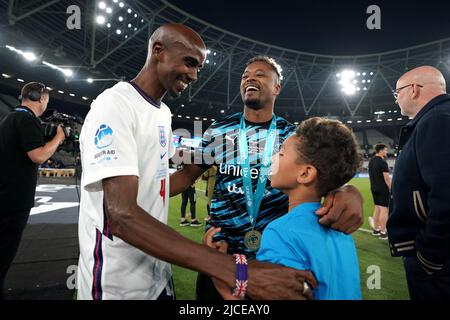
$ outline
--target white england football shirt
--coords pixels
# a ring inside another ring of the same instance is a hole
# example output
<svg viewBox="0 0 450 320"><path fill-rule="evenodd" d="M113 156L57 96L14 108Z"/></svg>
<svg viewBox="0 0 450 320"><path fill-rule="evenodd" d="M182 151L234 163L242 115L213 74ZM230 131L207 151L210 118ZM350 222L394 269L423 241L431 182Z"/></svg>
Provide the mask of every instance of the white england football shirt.
<svg viewBox="0 0 450 320"><path fill-rule="evenodd" d="M78 270L78 299L156 299L168 283L171 276L170 264L157 259L126 243L121 239L112 235L103 206L102 180L109 177L130 175L139 177L139 187L137 201L138 205L155 218L167 224L169 192L169 172L168 159L176 152L172 142L171 121L171 113L168 107L163 103L159 106L133 83L120 82L113 87L104 91L92 104L83 126L80 137L80 144L83 173L79 223L79 234L80 254Z"/></svg>

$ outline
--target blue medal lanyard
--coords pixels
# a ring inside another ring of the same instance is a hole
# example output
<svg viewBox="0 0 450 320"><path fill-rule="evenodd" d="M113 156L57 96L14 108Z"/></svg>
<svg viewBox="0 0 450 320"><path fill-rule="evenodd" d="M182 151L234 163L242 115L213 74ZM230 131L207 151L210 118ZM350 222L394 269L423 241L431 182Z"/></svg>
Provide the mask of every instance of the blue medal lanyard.
<svg viewBox="0 0 450 320"><path fill-rule="evenodd" d="M276 138L276 117L273 115L266 140L265 148L263 153L260 171L258 178L257 187L255 193L253 193L253 189L251 175L247 138L247 129L246 129L244 116L243 114L240 121L239 140L239 146L240 160L243 183L247 210L253 230L256 224L256 219L264 194L271 164L271 159Z"/></svg>

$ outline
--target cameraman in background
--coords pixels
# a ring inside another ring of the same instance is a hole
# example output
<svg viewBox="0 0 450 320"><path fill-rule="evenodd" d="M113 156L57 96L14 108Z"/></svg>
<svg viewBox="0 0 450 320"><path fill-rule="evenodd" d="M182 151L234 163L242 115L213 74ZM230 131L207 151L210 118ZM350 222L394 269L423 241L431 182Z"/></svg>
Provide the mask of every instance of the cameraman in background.
<svg viewBox="0 0 450 320"><path fill-rule="evenodd" d="M0 166L3 170L0 176L0 300L4 300L3 291L5 276L15 256L32 207L34 206L34 199L37 181L38 166L46 161L54 154L58 147L65 140L65 134L62 127L58 127L56 134L49 142L45 143L43 130L39 118L46 110L49 99L49 93L44 84L35 82L30 82L23 87L21 92L22 104L4 118L0 123Z"/></svg>

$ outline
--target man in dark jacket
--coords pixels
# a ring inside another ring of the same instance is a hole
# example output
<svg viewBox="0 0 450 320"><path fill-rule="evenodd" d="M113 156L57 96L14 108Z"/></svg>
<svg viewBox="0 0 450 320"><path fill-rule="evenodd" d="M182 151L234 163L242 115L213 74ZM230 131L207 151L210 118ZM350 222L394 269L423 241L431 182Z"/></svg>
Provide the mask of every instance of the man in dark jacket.
<svg viewBox="0 0 450 320"><path fill-rule="evenodd" d="M58 147L66 139L62 128L58 126L56 136L45 144L43 132L39 118L46 110L49 99L49 93L43 83L31 82L23 87L21 93L23 103L0 122L0 167L5 169L0 176L0 300L3 300L3 287L6 274L15 256L34 201L37 178L38 166L46 161L54 154Z"/></svg>
<svg viewBox="0 0 450 320"><path fill-rule="evenodd" d="M449 164L450 154L450 95L446 94L446 85L442 73L434 67L424 66L405 73L397 82L396 88L393 93L403 115L413 119L400 131L399 154L393 175L389 217L387 226L392 256L403 256L403 260L411 299L450 299L450 168Z"/></svg>

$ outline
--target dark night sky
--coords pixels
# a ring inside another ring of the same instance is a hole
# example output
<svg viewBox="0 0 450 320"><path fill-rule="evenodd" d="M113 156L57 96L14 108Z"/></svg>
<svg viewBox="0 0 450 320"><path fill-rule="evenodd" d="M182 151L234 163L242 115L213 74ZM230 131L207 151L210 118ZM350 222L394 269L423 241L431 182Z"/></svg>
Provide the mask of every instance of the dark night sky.
<svg viewBox="0 0 450 320"><path fill-rule="evenodd" d="M287 48L314 53L348 55L374 53L403 48L444 38L450 37L450 1L438 0L407 1L403 0L379 1L331 1L317 0L307 1L285 0L268 1L244 0L167 0L172 4L197 17L219 27L250 38ZM366 21L369 16L366 12L367 7L372 4L377 4L381 10L381 30L367 30Z"/></svg>

